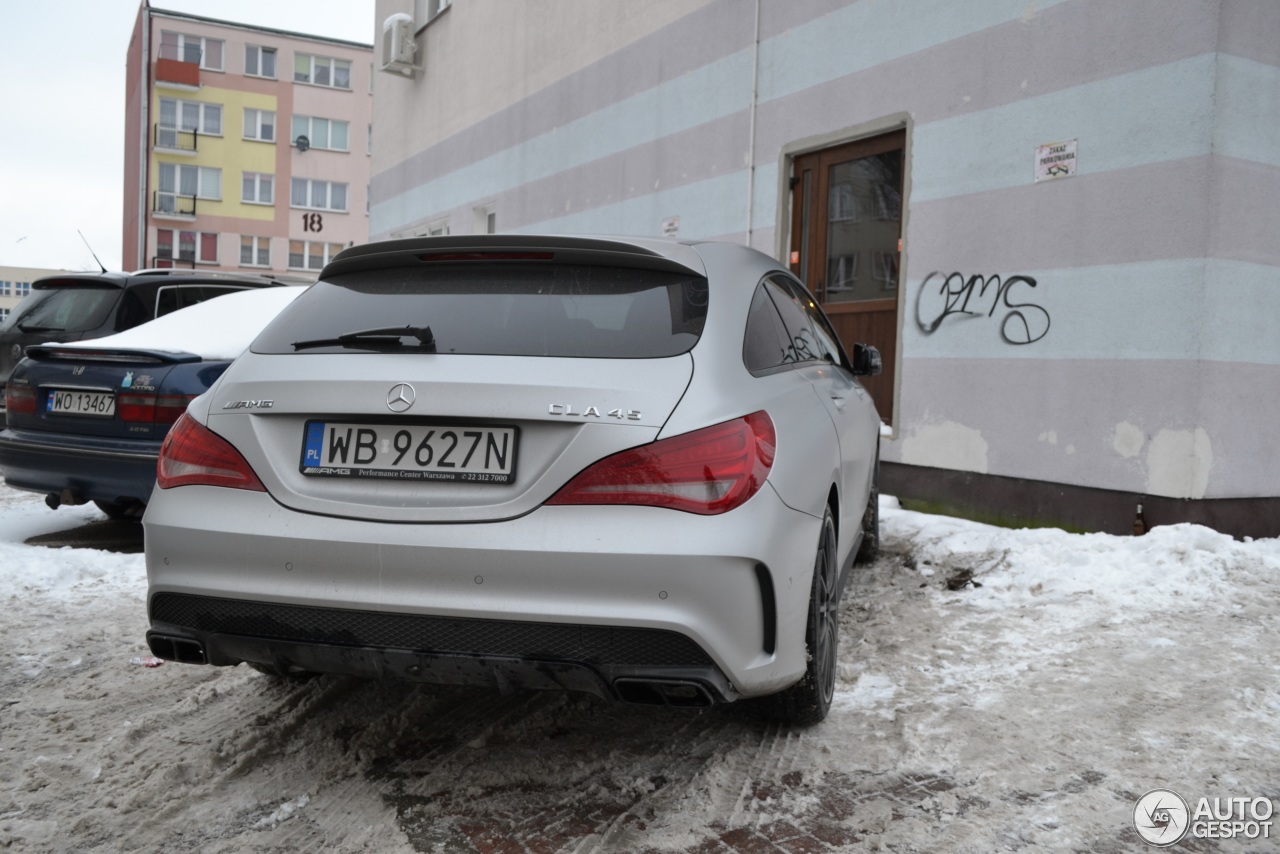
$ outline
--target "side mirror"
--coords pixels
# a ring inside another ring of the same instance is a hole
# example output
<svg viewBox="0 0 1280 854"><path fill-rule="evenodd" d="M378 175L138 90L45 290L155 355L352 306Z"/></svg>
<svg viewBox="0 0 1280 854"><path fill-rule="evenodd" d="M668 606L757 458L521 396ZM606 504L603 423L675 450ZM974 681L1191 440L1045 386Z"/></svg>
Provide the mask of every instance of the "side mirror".
<svg viewBox="0 0 1280 854"><path fill-rule="evenodd" d="M878 376L882 370L882 358L877 348L871 345L855 343L853 358L853 374L861 376Z"/></svg>

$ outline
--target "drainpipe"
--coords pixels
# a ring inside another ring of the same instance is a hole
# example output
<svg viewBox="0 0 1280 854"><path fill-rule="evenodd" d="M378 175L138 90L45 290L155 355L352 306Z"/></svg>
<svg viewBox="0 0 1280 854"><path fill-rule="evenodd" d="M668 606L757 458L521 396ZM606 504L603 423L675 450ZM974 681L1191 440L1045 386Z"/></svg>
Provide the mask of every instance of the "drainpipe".
<svg viewBox="0 0 1280 854"><path fill-rule="evenodd" d="M146 268L146 244L148 224L147 209L147 189L149 174L148 164L149 136L149 110L151 93L150 76L150 53L149 48L151 23L149 1L144 0L142 7L143 22L142 31L142 77L143 95L140 113L141 119L141 144L139 154L139 186L138 213L139 225L137 257L135 269Z"/></svg>
<svg viewBox="0 0 1280 854"><path fill-rule="evenodd" d="M756 0L755 7L753 56L752 89L749 117L747 212L746 242L748 247L752 245L754 218L754 181L755 175L754 156L757 116L758 88L758 74L760 51L760 24L761 0Z"/></svg>

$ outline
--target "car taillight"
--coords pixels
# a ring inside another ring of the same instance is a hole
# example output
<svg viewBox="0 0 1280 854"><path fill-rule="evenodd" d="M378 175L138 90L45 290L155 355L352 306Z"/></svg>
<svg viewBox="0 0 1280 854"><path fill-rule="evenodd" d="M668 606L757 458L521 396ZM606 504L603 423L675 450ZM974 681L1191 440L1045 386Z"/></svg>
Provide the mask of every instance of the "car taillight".
<svg viewBox="0 0 1280 854"><path fill-rule="evenodd" d="M4 397L6 410L11 414L34 415L36 411L35 389L29 386L18 386L11 383L6 386Z"/></svg>
<svg viewBox="0 0 1280 854"><path fill-rule="evenodd" d="M760 411L744 417L625 451L604 459L582 471L546 502L555 505L608 504L650 505L706 515L722 514L743 504L761 488L772 466L777 441L772 421L765 412Z"/></svg>
<svg viewBox="0 0 1280 854"><path fill-rule="evenodd" d="M124 422L143 422L163 425L175 423L184 412L188 404L195 396L177 395L157 395L121 393L117 397L117 415Z"/></svg>
<svg viewBox="0 0 1280 854"><path fill-rule="evenodd" d="M229 443L184 413L167 435L161 447L157 469L157 483L162 489L187 485L207 485L261 491L265 489L243 456Z"/></svg>

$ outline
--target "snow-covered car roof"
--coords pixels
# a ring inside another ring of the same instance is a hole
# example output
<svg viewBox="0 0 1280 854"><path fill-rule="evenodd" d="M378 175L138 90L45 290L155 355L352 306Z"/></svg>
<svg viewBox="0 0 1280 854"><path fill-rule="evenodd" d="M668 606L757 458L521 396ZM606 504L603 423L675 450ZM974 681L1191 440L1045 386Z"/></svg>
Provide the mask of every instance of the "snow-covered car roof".
<svg viewBox="0 0 1280 854"><path fill-rule="evenodd" d="M195 354L206 360L232 360L245 350L259 333L282 309L307 288L303 286L284 286L240 291L211 299L179 310L120 333L83 342L51 344L61 350L143 350Z"/></svg>

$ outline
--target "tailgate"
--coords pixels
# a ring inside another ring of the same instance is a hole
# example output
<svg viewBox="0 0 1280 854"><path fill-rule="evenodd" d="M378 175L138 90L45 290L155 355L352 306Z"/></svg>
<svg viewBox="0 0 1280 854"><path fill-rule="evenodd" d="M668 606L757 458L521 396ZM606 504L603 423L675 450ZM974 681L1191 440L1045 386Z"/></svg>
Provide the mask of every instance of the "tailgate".
<svg viewBox="0 0 1280 854"><path fill-rule="evenodd" d="M404 354L361 354L264 355L248 352L230 369L210 399L207 426L239 448L268 491L281 504L300 511L360 519L397 522L487 521L514 517L532 511L583 468L606 456L653 440L687 388L694 368L690 354L650 359L535 358L500 356Z"/></svg>

